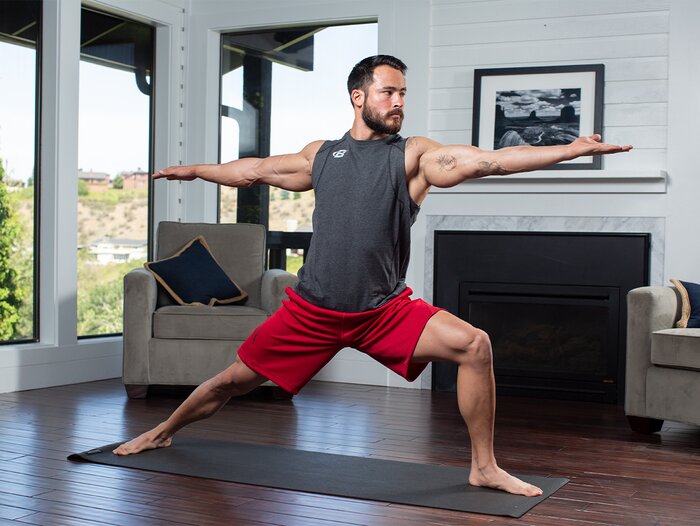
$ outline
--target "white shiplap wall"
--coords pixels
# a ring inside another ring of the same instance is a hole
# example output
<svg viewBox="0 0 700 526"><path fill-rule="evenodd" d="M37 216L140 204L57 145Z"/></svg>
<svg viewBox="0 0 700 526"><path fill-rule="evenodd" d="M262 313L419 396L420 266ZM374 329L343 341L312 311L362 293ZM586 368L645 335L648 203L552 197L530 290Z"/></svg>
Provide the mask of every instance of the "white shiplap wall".
<svg viewBox="0 0 700 526"><path fill-rule="evenodd" d="M429 124L430 136L443 143L471 143L473 82L474 69L489 68L600 63L605 64L604 137L605 141L635 145L635 156L612 156L605 159L605 169L664 169L666 165L668 92L669 2L662 0L589 0L585 2L563 2L559 0L529 0L451 1L433 0L430 65Z"/></svg>

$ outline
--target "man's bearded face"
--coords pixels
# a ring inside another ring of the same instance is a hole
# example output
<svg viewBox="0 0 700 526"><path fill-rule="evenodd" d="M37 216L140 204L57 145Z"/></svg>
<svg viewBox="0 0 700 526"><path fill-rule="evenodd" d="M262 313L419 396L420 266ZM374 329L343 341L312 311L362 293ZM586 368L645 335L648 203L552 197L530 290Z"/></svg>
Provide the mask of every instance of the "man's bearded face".
<svg viewBox="0 0 700 526"><path fill-rule="evenodd" d="M366 102L362 109L362 116L363 120L368 127L374 131L381 134L395 134L400 131L404 117L403 110L399 108L395 108L384 114L377 110L370 107Z"/></svg>

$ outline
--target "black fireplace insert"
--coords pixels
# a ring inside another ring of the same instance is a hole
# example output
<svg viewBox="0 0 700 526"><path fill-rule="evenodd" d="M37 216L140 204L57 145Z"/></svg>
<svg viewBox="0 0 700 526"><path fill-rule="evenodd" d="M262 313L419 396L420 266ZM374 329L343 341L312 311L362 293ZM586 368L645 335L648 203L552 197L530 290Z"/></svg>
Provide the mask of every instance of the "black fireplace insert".
<svg viewBox="0 0 700 526"><path fill-rule="evenodd" d="M648 284L650 235L644 234L436 231L435 236L434 302L488 333L492 342L497 389L500 394L596 401L614 403L621 402L624 390L624 362L626 307L624 300L629 289ZM433 367L433 389L453 392L456 388L456 366L437 362Z"/></svg>

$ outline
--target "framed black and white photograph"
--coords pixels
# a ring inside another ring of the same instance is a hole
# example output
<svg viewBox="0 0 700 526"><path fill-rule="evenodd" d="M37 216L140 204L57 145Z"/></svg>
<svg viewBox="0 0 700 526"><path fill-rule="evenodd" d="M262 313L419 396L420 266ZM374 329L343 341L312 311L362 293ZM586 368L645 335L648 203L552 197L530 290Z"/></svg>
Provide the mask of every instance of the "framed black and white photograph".
<svg viewBox="0 0 700 526"><path fill-rule="evenodd" d="M496 150L504 147L522 145L540 146L569 144L579 137L602 132L604 64L516 68L475 69L472 135L472 144L482 149ZM601 169L601 156L590 156L562 162L549 168L558 169Z"/></svg>

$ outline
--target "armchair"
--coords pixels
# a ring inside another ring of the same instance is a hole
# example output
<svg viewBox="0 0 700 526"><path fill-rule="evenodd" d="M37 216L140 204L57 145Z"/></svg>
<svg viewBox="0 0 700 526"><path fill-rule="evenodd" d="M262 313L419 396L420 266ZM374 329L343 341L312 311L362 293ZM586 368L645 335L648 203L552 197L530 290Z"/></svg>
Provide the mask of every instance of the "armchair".
<svg viewBox="0 0 700 526"><path fill-rule="evenodd" d="M149 385L197 385L221 371L235 360L238 348L257 326L266 320L286 299L285 288L295 284L296 276L278 269L264 270L266 250L266 233L263 225L249 224L209 224L162 222L158 225L156 239L156 259L160 260L173 255L190 240L198 235L204 235L214 257L222 268L249 296L243 304L207 306L177 305L159 284L150 272L143 268L131 270L124 278L123 381L129 398L146 398Z"/></svg>
<svg viewBox="0 0 700 526"><path fill-rule="evenodd" d="M675 322L679 319L681 311L680 295L675 288L658 286L633 289L628 295L628 317L625 412L632 430L644 433L650 433L661 430L664 419L700 425L700 329L674 328Z"/></svg>

